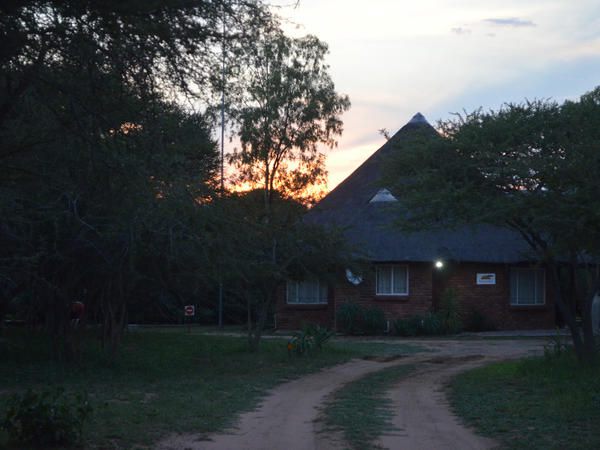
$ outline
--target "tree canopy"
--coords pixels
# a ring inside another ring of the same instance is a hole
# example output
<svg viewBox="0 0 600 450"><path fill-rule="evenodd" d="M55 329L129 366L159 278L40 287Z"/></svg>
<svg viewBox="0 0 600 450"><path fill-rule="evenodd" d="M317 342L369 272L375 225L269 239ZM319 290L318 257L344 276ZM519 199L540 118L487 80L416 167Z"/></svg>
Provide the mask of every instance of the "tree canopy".
<svg viewBox="0 0 600 450"><path fill-rule="evenodd" d="M299 198L303 196L310 201L310 188L326 182L325 157L318 146L322 145L332 147L337 144L336 139L343 131L343 123L340 116L351 106L348 97L337 93L326 63L327 45L313 36L290 38L277 27L262 34L256 42L254 49L246 55L247 70L243 72L240 83L245 89L234 118L238 122L241 148L232 154L231 160L237 169L238 182L262 188L268 200L276 191Z"/></svg>
<svg viewBox="0 0 600 450"><path fill-rule="evenodd" d="M591 325L591 303L594 295L600 288L597 269L600 256L600 128L600 87L576 100L561 104L548 100L529 101L519 104L507 104L497 111L474 111L439 124L440 138L415 147L414 152L401 152L387 174L410 216L399 218L408 229L417 226L437 227L469 223L488 223L508 227L520 233L541 263L546 265L557 294L556 302L572 332L580 357L594 352ZM570 268L571 289L566 288L561 270L567 264ZM574 318L578 313L583 317L584 344Z"/></svg>
<svg viewBox="0 0 600 450"><path fill-rule="evenodd" d="M68 1L38 1L4 1L0 7L0 293L0 313L15 308L31 322L42 322L55 338L57 354L72 357L71 303L76 300L85 301L89 318L103 324L105 341L114 353L131 306L147 298L146 310L159 303L178 305L196 295L203 267L207 266L206 218L202 206L214 193L219 159L208 118L187 105L184 100L209 102L224 42L230 51L241 51L270 15L260 1Z"/></svg>
<svg viewBox="0 0 600 450"><path fill-rule="evenodd" d="M324 62L327 46L313 37L294 39L285 36L278 21L261 0L74 1L34 0L2 2L0 12L0 328L6 311L50 331L57 357L77 358L77 322L71 320L73 301L83 301L87 318L101 325L105 347L114 355L128 318L177 317L185 303L211 307L207 298L218 279L247 293L259 321L258 338L275 294L287 276L313 263L315 251L337 241L335 236L307 228L300 220L304 207L277 194L278 189L295 194L324 177L323 159L318 144L334 145L343 128L339 115L349 107L347 98L336 93ZM223 85L222 60L227 60L228 114L237 124L243 149L234 156L242 179L266 187L268 210L255 208L255 196L222 193L218 188L219 155L211 135Z"/></svg>

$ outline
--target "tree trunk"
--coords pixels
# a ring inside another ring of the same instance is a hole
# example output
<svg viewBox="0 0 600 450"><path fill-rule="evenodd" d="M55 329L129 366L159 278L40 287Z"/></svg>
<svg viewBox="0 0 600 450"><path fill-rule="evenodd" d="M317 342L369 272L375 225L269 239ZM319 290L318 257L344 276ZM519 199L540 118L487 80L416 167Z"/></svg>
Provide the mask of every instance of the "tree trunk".
<svg viewBox="0 0 600 450"><path fill-rule="evenodd" d="M272 291L266 295L264 299L261 303L258 311L258 315L253 334L252 332L249 336L250 351L254 352L258 351L260 343L268 315L269 310L274 297Z"/></svg>
<svg viewBox="0 0 600 450"><path fill-rule="evenodd" d="M592 306L595 296L600 289L600 278L596 275L594 275L590 290L585 297L582 307L582 321L584 345L584 358L586 362L591 362L595 359L597 350L596 347L595 337L593 331L592 310Z"/></svg>
<svg viewBox="0 0 600 450"><path fill-rule="evenodd" d="M573 311L566 302L562 294L561 285L558 271L559 269L556 262L552 261L547 264L550 274L552 285L554 289L555 298L555 302L559 309L570 331L574 346L575 352L579 361L584 361L586 358L586 353L583 340L575 319L575 315Z"/></svg>

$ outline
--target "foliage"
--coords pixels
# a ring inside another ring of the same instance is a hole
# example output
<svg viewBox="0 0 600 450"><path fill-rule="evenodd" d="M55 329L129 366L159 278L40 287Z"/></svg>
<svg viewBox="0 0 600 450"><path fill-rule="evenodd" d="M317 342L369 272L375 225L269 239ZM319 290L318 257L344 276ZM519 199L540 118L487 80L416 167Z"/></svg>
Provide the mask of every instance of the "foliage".
<svg viewBox="0 0 600 450"><path fill-rule="evenodd" d="M373 306L372 307L366 308L363 312L361 321L361 326L362 332L366 335L380 335L384 333L386 328L386 323L384 311L380 308Z"/></svg>
<svg viewBox="0 0 600 450"><path fill-rule="evenodd" d="M480 433L498 440L502 447L513 449L552 448L569 449L598 448L600 444L600 433L597 425L600 418L600 371L598 365L579 365L573 352L562 352L560 356L549 358L536 358L498 363L460 374L451 382L450 399L456 413Z"/></svg>
<svg viewBox="0 0 600 450"><path fill-rule="evenodd" d="M1 427L7 431L11 442L18 444L41 446L56 446L71 445L82 442L83 427L92 410L86 395L79 394L72 398L66 395L63 388L56 389L37 392L30 390L21 395L13 395L9 400L6 414Z"/></svg>
<svg viewBox="0 0 600 450"><path fill-rule="evenodd" d="M477 309L473 309L469 311L465 320L465 325L464 327L465 331L477 332L490 331L495 331L495 325L487 316Z"/></svg>
<svg viewBox="0 0 600 450"><path fill-rule="evenodd" d="M462 329L462 323L458 309L458 305L455 291L449 289L444 292L440 308L437 312L429 312L424 315L413 315L406 318L396 319L393 323L394 332L400 336L432 336L459 333Z"/></svg>
<svg viewBox="0 0 600 450"><path fill-rule="evenodd" d="M406 337L410 337L419 335L422 329L423 319L419 315L414 315L407 318L402 318L394 320L393 325L394 331L397 335Z"/></svg>
<svg viewBox="0 0 600 450"><path fill-rule="evenodd" d="M236 170L234 182L237 190L250 187L250 191L225 199L224 210L238 204L232 212L223 216L232 226L224 236L234 241L222 244L234 249L231 260L223 261L223 272L234 277L234 283L241 285L242 300L247 306L250 349L257 350L266 321L278 293L288 279L300 279L313 276L327 277L333 265L339 271L348 254L339 234L302 221L305 206L310 202L310 190L325 179L324 155L318 148L323 144L332 148L342 131L341 115L349 106L348 97L337 94L324 61L328 47L315 37L291 38L285 35L276 21L252 41L252 49L239 57L240 68L235 84L240 88L234 92L230 110L241 145L228 159ZM240 205L246 215L238 215Z"/></svg>
<svg viewBox="0 0 600 450"><path fill-rule="evenodd" d="M236 295L239 302L247 307L250 350L257 350L263 330L276 299L288 280L299 280L317 276L324 282L328 282L334 274L343 268L351 257L351 253L340 232L308 223L302 220L306 208L297 201L274 194L268 215L265 211L263 191L256 190L248 192L228 195L211 205L218 225L216 232L221 243L220 250L215 251L217 260L223 248L231 256L222 262L224 281L234 292L230 295Z"/></svg>
<svg viewBox="0 0 600 450"><path fill-rule="evenodd" d="M443 292L439 309L436 314L439 318L441 331L446 334L454 334L460 332L463 328L461 316L459 308L458 296L456 290L449 288Z"/></svg>
<svg viewBox="0 0 600 450"><path fill-rule="evenodd" d="M414 366L406 365L399 365L384 369L368 375L346 385L334 393L333 397L324 410L324 419L326 431L341 431L347 444L354 449L370 449L379 448L374 442L385 432L395 431L392 426L391 419L394 413L392 401L386 392L414 370Z"/></svg>
<svg viewBox="0 0 600 450"><path fill-rule="evenodd" d="M422 317L420 325L420 329L424 335L439 335L448 333L447 329L445 328L442 315L438 312L436 313L432 312L428 312Z"/></svg>
<svg viewBox="0 0 600 450"><path fill-rule="evenodd" d="M279 28L275 27L263 34L254 43L254 50L247 54L246 66L241 83L246 86L243 105L235 115L239 125L241 148L230 157L238 171L238 181L263 189L267 208L276 191L281 194L310 202L311 190L315 185L324 184L326 176L324 154L318 149L321 144L332 147L337 144L336 137L342 133L343 125L340 116L351 106L348 97L337 93L324 60L328 51L327 45L311 35L300 38L286 37Z"/></svg>
<svg viewBox="0 0 600 450"><path fill-rule="evenodd" d="M597 225L600 219L600 165L598 158L600 151L600 87L582 96L578 101L567 101L562 104L545 100L528 101L521 104L507 104L496 111L474 111L439 124L440 136L416 143L412 151L398 152L396 160L389 168L387 179L403 191L403 206L412 213L409 217L399 217L405 229L433 228L469 224L488 224L509 228L520 234L531 249L529 257L544 265L555 296L555 302L570 329L579 359L593 359L594 349L591 325L591 302L600 285L596 264L600 255L600 229ZM580 312L583 322L582 333L575 319ZM578 276L583 269L585 277Z"/></svg>
<svg viewBox="0 0 600 450"><path fill-rule="evenodd" d="M349 335L379 335L385 333L386 325L385 315L382 309L375 306L366 308L360 304L354 303L344 303L337 308L336 317L336 322L338 330L343 333Z"/></svg>
<svg viewBox="0 0 600 450"><path fill-rule="evenodd" d="M568 343L567 339L561 335L560 330L557 328L555 333L544 346L544 357L547 359L561 358L572 349Z"/></svg>
<svg viewBox="0 0 600 450"><path fill-rule="evenodd" d="M446 334L441 315L438 313L429 312L424 315L415 315L401 319L397 319L393 322L393 326L395 334L406 337L413 336L419 336L423 335L428 336L432 336Z"/></svg>
<svg viewBox="0 0 600 450"><path fill-rule="evenodd" d="M302 355L309 354L315 350L317 351L321 351L324 344L328 342L335 334L335 332L317 324L306 324L300 331L293 333L287 345L288 351L301 356Z"/></svg>
<svg viewBox="0 0 600 450"><path fill-rule="evenodd" d="M337 308L336 315L336 322L338 330L344 334L349 335L356 335L361 333L361 322L364 312L364 308L360 305L356 303L343 303Z"/></svg>
<svg viewBox="0 0 600 450"><path fill-rule="evenodd" d="M34 325L44 325L54 342L57 358L76 359L75 332L69 317L72 301L85 302L88 320L101 324L106 350L115 353L131 308L153 310L158 317L169 316L182 305L197 297L211 281L202 276L212 264L207 255L208 218L202 206L214 196L218 159L209 119L180 102L209 102L221 53L214 50L224 44L226 56L239 55L253 41L249 37L271 22L269 11L258 1L217 0L212 2L167 0L163 2L115 1L41 1L4 2L0 8L0 195L0 319L9 308ZM221 21L228 21L225 32Z"/></svg>

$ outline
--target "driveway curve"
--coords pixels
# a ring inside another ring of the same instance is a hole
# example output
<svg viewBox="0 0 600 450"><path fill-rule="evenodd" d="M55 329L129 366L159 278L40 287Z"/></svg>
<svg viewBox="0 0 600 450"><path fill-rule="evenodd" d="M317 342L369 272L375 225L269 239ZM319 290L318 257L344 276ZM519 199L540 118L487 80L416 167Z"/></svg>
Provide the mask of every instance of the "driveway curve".
<svg viewBox="0 0 600 450"><path fill-rule="evenodd" d="M451 411L445 397L444 387L453 376L465 370L500 360L513 359L542 353L544 341L537 339L515 340L425 340L400 341L415 344L434 351L389 362L355 360L282 384L271 391L256 410L242 414L236 427L226 432L209 436L210 441L199 435L173 435L159 442L157 450L314 450L334 450L348 448L340 436L319 432L319 421L320 407L334 391L346 384L375 371L399 364L417 364L418 369L395 386L388 394L396 406L393 424L398 431L381 437L378 443L382 448L397 449L486 449L494 446L494 442L478 436L461 424Z"/></svg>

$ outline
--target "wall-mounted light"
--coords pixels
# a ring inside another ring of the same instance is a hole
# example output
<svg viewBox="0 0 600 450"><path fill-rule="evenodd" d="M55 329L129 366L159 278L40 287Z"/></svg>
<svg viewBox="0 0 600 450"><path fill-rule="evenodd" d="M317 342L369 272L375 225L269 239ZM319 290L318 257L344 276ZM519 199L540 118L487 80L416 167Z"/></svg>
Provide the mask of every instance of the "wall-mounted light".
<svg viewBox="0 0 600 450"><path fill-rule="evenodd" d="M436 260L434 266L438 269L440 269L444 267L444 265L443 261L439 260Z"/></svg>

